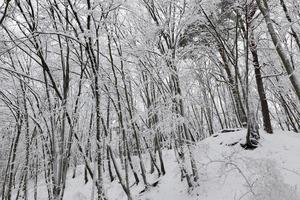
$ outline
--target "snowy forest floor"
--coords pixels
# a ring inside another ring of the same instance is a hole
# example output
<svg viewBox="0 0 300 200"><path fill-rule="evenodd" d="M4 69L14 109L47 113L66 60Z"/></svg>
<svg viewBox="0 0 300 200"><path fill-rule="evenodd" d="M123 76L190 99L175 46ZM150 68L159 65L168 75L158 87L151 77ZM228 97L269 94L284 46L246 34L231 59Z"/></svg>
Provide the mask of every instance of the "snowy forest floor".
<svg viewBox="0 0 300 200"><path fill-rule="evenodd" d="M273 135L267 134L260 130L261 136L260 142L258 148L254 150L245 150L239 145L245 141L246 130L240 130L235 132L221 133L216 133L212 136L200 142L193 148L193 152L196 159L199 173L199 178L198 182L192 190L188 190L185 179L181 180L180 170L175 157L174 150L163 150L166 170L166 174L158 179L156 172L149 176L149 182L152 183L159 180L158 186L149 188L146 192L140 193L144 189L142 182L138 185L132 185L131 190L134 199L143 200L233 200L237 199L256 200L300 200L300 194L299 190L300 184L300 161L299 157L300 143L300 136L292 132L275 131ZM72 173L70 170L64 197L65 200L84 200L91 199L92 191L92 180L84 184L83 172L84 174L83 166L78 166L76 177L72 178ZM127 199L117 179L110 183L107 176L105 178L105 193L109 200L123 200ZM38 200L47 199L46 187L44 181L40 180L38 191ZM29 193L33 196L33 188ZM147 170L149 167L149 162L147 162ZM134 184L133 179L130 184Z"/></svg>

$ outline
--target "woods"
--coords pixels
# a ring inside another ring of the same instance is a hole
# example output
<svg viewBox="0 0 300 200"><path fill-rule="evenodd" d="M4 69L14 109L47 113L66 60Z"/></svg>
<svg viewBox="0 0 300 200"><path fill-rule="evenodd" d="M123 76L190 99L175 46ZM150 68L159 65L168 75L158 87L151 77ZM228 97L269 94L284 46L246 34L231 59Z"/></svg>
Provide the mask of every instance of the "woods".
<svg viewBox="0 0 300 200"><path fill-rule="evenodd" d="M112 182L117 181L129 200L134 199L131 186L142 184L141 193L156 187L162 176L167 175L165 150L173 150L182 179L190 190L200 185L199 175L203 169L197 163L194 151L196 143L212 135L219 130L238 128L248 128L245 149L255 148L259 139L258 126L271 135L277 129L300 132L300 44L299 40L300 20L300 2L293 0L201 0L21 0L2 0L0 4L0 114L1 119L0 162L0 196L2 200L21 199L30 200L29 191L34 193L34 199L38 200L38 182L43 179L49 200L63 200L69 170L73 171L73 177L82 176L82 182L93 182L91 199L108 200L106 177ZM83 166L84 174L77 173L78 166Z"/></svg>

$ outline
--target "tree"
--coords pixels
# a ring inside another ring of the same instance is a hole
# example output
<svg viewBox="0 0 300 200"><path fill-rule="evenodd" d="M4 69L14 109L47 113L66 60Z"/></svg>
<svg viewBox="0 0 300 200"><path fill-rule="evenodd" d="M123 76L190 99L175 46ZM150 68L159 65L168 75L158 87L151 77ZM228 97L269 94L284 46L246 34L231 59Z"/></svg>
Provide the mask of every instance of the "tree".
<svg viewBox="0 0 300 200"><path fill-rule="evenodd" d="M264 17L265 21L267 25L268 31L270 35L274 45L283 65L289 76L289 78L297 96L300 101L300 82L298 78L297 77L297 72L295 72L295 69L293 69L291 62L288 57L288 56L285 51L282 43L274 28L273 23L270 16L270 10L268 4L266 0L256 0L257 3L260 10Z"/></svg>
<svg viewBox="0 0 300 200"><path fill-rule="evenodd" d="M9 6L9 4L11 0L5 0L7 1L3 3L3 5L0 6L2 7L4 5L4 10L2 15L0 19L0 24L1 26L7 14Z"/></svg>

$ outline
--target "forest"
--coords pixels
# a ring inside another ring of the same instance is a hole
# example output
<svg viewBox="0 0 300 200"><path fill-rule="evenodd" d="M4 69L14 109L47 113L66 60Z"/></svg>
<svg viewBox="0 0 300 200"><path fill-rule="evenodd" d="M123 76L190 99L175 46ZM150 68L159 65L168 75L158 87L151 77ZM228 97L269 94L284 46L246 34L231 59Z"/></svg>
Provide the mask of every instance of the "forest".
<svg viewBox="0 0 300 200"><path fill-rule="evenodd" d="M116 199L131 200L228 200L241 199L264 200L300 200L300 163L299 159L300 143L300 0L0 0L0 200L112 200ZM220 181L212 182L211 174L225 178L228 191L218 190ZM214 157L214 147L220 157ZM236 182L234 176L241 178Z"/></svg>

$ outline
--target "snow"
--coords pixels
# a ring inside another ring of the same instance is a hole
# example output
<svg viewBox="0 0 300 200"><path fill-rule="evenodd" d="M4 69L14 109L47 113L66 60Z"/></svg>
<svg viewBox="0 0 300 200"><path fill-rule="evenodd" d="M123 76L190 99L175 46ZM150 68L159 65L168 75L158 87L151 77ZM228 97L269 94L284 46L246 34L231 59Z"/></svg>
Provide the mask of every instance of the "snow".
<svg viewBox="0 0 300 200"><path fill-rule="evenodd" d="M156 172L148 176L148 181L152 183L158 180L158 185L147 190L141 193L144 188L141 182L138 186L132 185L131 190L133 199L142 200L231 200L239 199L252 200L300 200L300 194L299 190L300 184L300 161L299 157L300 143L300 135L292 132L275 131L274 134L268 134L260 130L261 137L258 148L254 150L245 150L239 145L245 141L246 130L236 130L238 131L223 133L219 132L208 138L200 142L193 147L193 154L196 160L198 169L200 175L198 183L192 189L188 189L185 179L181 180L181 176L178 164L173 150L163 150L166 170L166 175L158 178ZM70 172L64 196L64 200L82 200L91 199L92 191L92 180L84 185L83 172L83 165L77 168L77 177L72 180ZM116 178L111 184L106 176L105 179L105 193L109 200L127 200L126 196ZM47 199L46 188L44 183L41 179L38 190L39 200ZM147 161L146 165L148 168L149 164ZM135 182L131 180L132 184Z"/></svg>
<svg viewBox="0 0 300 200"><path fill-rule="evenodd" d="M210 200L217 199L253 199L272 200L299 199L299 191L297 191L297 183L300 187L300 161L298 158L300 147L300 136L292 132L283 132L277 131L272 135L265 133L260 130L261 136L259 147L254 150L245 150L238 144L232 146L235 142L244 143L246 131L241 129L241 131L226 133L218 133L213 136L206 139L198 145L197 154L198 165L203 166L206 170L204 173L209 181L203 181L203 187L206 187L206 196L204 199Z"/></svg>

